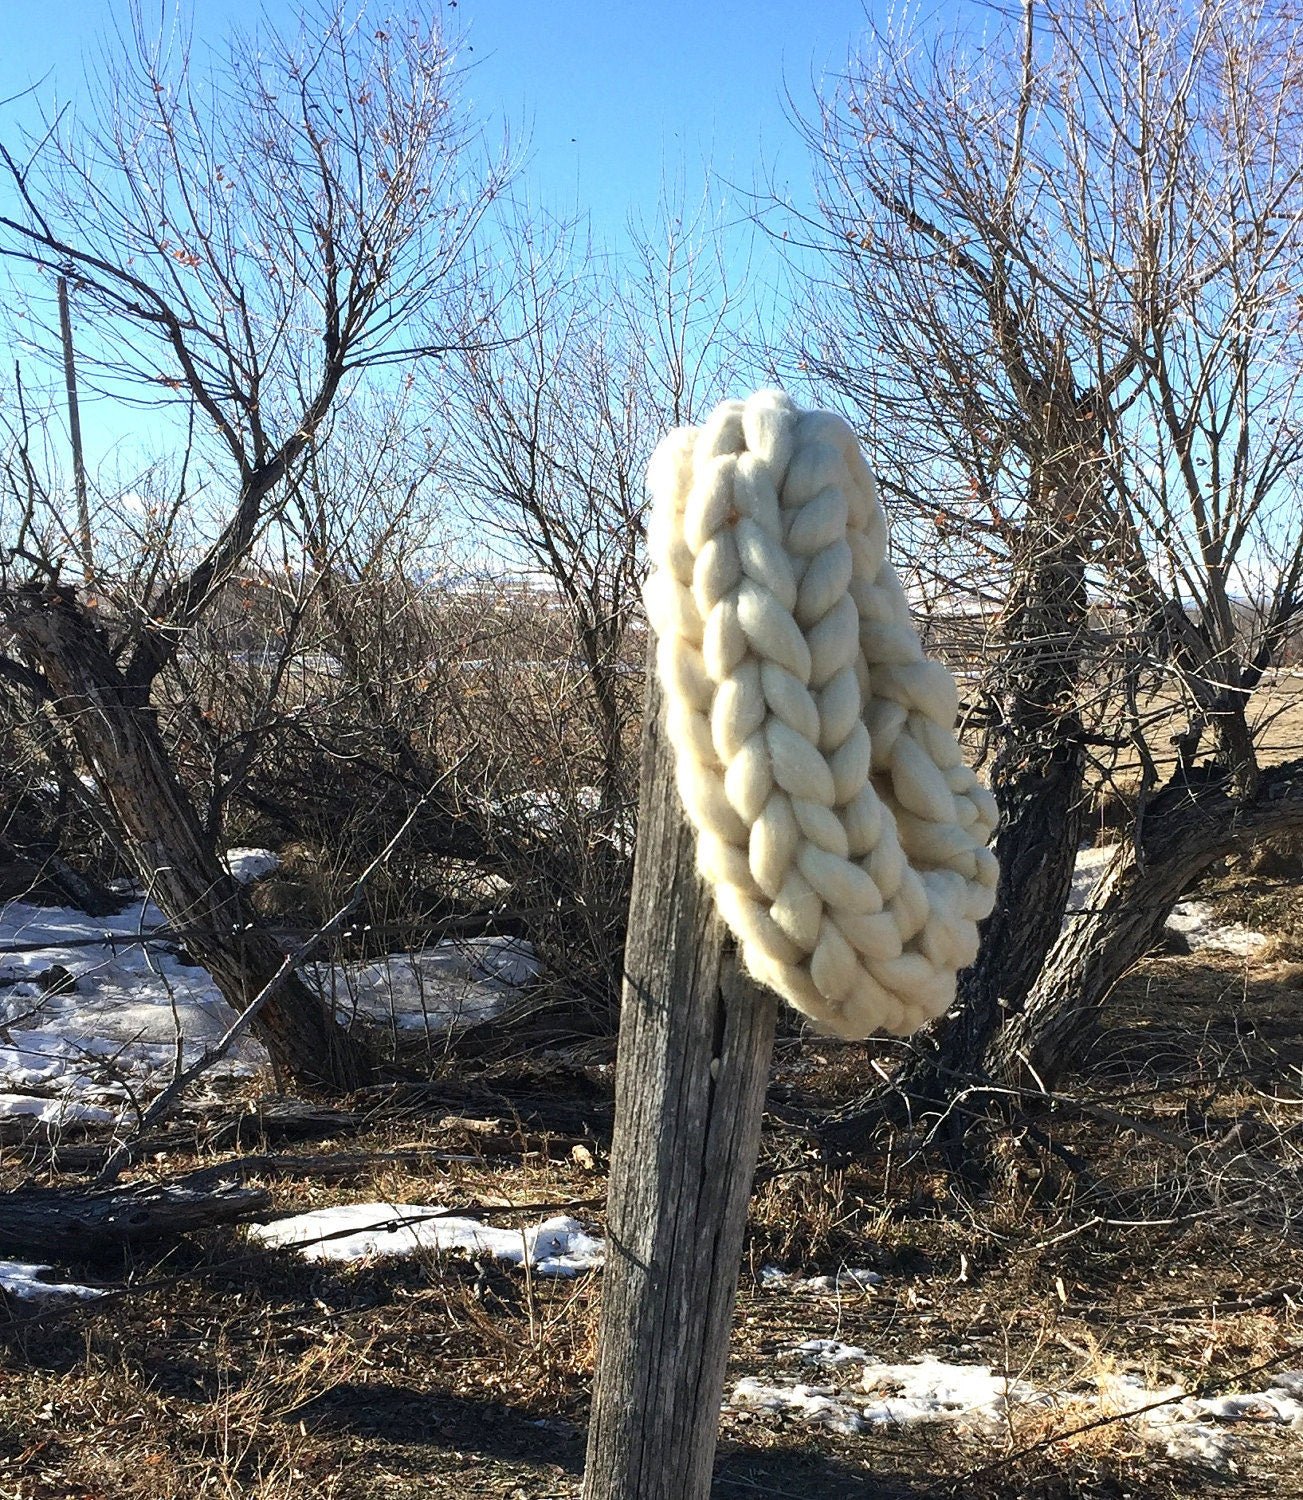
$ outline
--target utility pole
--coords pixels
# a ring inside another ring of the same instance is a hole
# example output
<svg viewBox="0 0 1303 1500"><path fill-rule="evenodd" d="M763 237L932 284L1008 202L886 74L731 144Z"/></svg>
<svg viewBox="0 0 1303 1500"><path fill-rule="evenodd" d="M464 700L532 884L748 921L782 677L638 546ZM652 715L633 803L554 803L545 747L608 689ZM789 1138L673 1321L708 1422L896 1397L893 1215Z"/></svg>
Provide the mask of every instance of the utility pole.
<svg viewBox="0 0 1303 1500"><path fill-rule="evenodd" d="M56 280L72 453L81 557L86 584L90 584L93 578L94 566L87 483L81 433L74 353L66 278L60 274Z"/></svg>

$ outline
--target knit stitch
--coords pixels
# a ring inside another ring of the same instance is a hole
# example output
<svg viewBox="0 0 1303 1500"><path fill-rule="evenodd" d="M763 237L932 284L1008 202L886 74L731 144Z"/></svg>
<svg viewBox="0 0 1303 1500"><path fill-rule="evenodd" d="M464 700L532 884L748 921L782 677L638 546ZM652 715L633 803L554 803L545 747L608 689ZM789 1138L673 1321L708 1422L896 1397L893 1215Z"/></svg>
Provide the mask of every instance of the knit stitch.
<svg viewBox="0 0 1303 1500"><path fill-rule="evenodd" d="M832 412L798 410L782 391L720 404L703 427L676 429L661 442L650 465L652 570L645 589L681 800L697 834L697 863L751 973L829 1033L858 1038L878 1029L905 1035L946 1010L954 999L956 973L977 956L977 923L992 910L998 864L986 845L997 821L994 799L964 762L954 731L958 702L955 681L942 664L925 659L899 579L887 559L887 530L874 479L848 423Z"/></svg>

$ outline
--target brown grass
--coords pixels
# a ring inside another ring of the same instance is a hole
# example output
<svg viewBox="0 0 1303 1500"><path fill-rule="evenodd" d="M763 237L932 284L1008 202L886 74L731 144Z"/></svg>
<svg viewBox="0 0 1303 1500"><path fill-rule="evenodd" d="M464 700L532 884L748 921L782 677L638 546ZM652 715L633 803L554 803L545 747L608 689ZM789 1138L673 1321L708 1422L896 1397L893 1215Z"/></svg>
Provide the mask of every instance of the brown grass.
<svg viewBox="0 0 1303 1500"><path fill-rule="evenodd" d="M1166 1460L1133 1422L1099 1425L1098 1383L1111 1370L1139 1369L1153 1384L1233 1381L1250 1390L1264 1361L1303 1364L1292 1296L1239 1305L1303 1277L1298 1207L1303 1198L1297 994L1233 961L1151 960L1119 990L1078 1091L1053 1116L990 1141L987 1185L963 1190L899 1137L845 1172L826 1173L800 1134L771 1123L744 1264L729 1378L815 1379L783 1353L805 1337L837 1337L898 1361L922 1350L953 1361L987 1363L1069 1396L1053 1410L1015 1409L1003 1431L966 1434L939 1427L845 1437L758 1415L724 1418L717 1494L826 1497L879 1494L1054 1497L1201 1493L1209 1477ZM562 1497L577 1493L601 1277L560 1284L452 1256L331 1268L254 1250L227 1233L121 1264L79 1267L123 1288L104 1302L9 1319L0 1389L0 1496L13 1500L84 1496L161 1500L165 1497ZM484 1134L412 1112L383 1120L346 1148L370 1159L346 1184L320 1181L309 1165L332 1147L298 1148L305 1167L268 1179L281 1210L367 1198L486 1205L593 1202L601 1184L568 1144L501 1125ZM873 1082L866 1047L787 1037L775 1068L787 1119L831 1092L844 1100ZM1291 1438L1262 1434L1218 1493L1292 1495ZM759 1277L767 1263L809 1275L849 1265L877 1268L881 1286L829 1296L779 1292ZM175 1172L191 1163L179 1152L149 1170ZM1247 1116L1257 1123L1244 1141L1225 1139Z"/></svg>

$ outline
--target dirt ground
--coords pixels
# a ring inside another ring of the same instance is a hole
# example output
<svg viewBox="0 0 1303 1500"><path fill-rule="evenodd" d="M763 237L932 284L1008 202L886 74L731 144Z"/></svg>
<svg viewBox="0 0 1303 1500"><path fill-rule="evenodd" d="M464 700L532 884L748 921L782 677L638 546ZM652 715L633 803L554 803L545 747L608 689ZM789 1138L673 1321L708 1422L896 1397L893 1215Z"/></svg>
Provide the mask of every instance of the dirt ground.
<svg viewBox="0 0 1303 1500"><path fill-rule="evenodd" d="M1298 902L1239 882L1224 898L1283 924L1279 947L1262 958L1153 957L1112 997L1084 1074L1051 1112L1020 1114L979 1141L981 1171L959 1177L907 1133L887 1136L855 1166L834 1172L819 1161L809 1122L868 1093L889 1048L781 1036L743 1266L727 1389L743 1378L818 1381L792 1353L804 1339L833 1338L897 1362L919 1355L989 1366L1061 1394L1053 1408L1015 1409L998 1430L919 1424L849 1436L768 1412L725 1411L714 1494L723 1497L1063 1497L1303 1495L1303 1433L1268 1421L1236 1426L1230 1462L1210 1467L1179 1459L1092 1400L1103 1373L1207 1393L1261 1390L1274 1372L1303 1368L1303 1233L1303 967L1288 934ZM555 1282L454 1255L315 1266L222 1229L131 1256L58 1269L115 1288L93 1303L4 1309L0 1363L0 1496L5 1500L172 1500L178 1496L558 1500L578 1494L601 1285L601 1273ZM589 1041L475 1062L450 1058L429 1088L375 1094L335 1136L271 1147L251 1136L239 1150L204 1142L203 1122L180 1122L134 1175L164 1177L223 1159L272 1191L277 1211L380 1198L477 1210L501 1225L562 1211L601 1227L613 1044ZM6 1148L2 1183L73 1181L96 1157L94 1139ZM769 1266L806 1277L869 1266L882 1280L866 1289L804 1290L773 1279Z"/></svg>

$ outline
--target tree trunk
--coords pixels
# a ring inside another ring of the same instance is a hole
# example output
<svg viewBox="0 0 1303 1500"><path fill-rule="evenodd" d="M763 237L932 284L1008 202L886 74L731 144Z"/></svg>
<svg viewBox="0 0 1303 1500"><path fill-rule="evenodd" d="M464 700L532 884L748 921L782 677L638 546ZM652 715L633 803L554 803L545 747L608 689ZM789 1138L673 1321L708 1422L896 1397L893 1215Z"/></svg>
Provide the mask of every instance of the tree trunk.
<svg viewBox="0 0 1303 1500"><path fill-rule="evenodd" d="M44 676L50 688L53 710L87 763L123 843L125 852L150 896L184 937L185 947L210 973L226 1001L240 1012L281 968L284 955L260 922L245 893L223 867L171 765L146 691L128 687L97 629L67 590L28 591L9 611L8 621L20 650ZM370 1066L365 1046L336 1023L326 1003L293 975L255 1017L253 1028L278 1066L300 1086L357 1087L369 1078Z"/></svg>
<svg viewBox="0 0 1303 1500"><path fill-rule="evenodd" d="M1244 802L1232 796L1230 779L1169 785L1148 804L1135 841L1122 846L1094 889L1089 912L1070 920L1020 1014L1011 1018L991 1046L987 1064L993 1076L1023 1086L1051 1089L1081 1057L1099 1011L1115 984L1154 946L1175 904L1212 862L1260 837L1303 829L1303 761L1261 771L1254 797Z"/></svg>
<svg viewBox="0 0 1303 1500"><path fill-rule="evenodd" d="M820 1138L825 1152L836 1159L856 1154L885 1115L904 1120L943 1112L959 1143L964 1127L963 1112L949 1107L959 1089L982 1076L985 1054L1007 1015L1021 1007L1058 935L1068 900L1083 817L1084 731L1076 710L1088 608L1079 527L1060 525L1056 513L1027 528L1021 565L994 647L1000 661L987 691L996 718L987 733L995 748L989 783L1000 812L994 847L1000 867L994 910L982 928L982 945L976 962L959 976L956 1013L936 1031L919 1042L872 1110L826 1124ZM1052 510L1062 509L1061 491L1054 490Z"/></svg>
<svg viewBox="0 0 1303 1500"><path fill-rule="evenodd" d="M962 976L960 1016L942 1051L949 1066L967 1071L976 1064L1007 1010L1022 1006L1056 937L1068 899L1081 827L1085 752L1083 727L1076 711L1089 608L1079 527L1059 523L1058 505L1028 529L1021 568L995 645L1001 659L992 695L999 717L987 736L995 745L989 783L1000 813L994 847L1001 865L995 907L985 926L979 960Z"/></svg>
<svg viewBox="0 0 1303 1500"><path fill-rule="evenodd" d="M727 934L695 869L695 841L680 807L657 688L650 673L642 764L642 788L616 1079L617 1122L610 1169L607 1266L604 1274L602 1332L583 1493L584 1500L704 1500L709 1493L739 1263L759 1136L776 1012L776 998L740 975Z"/></svg>

